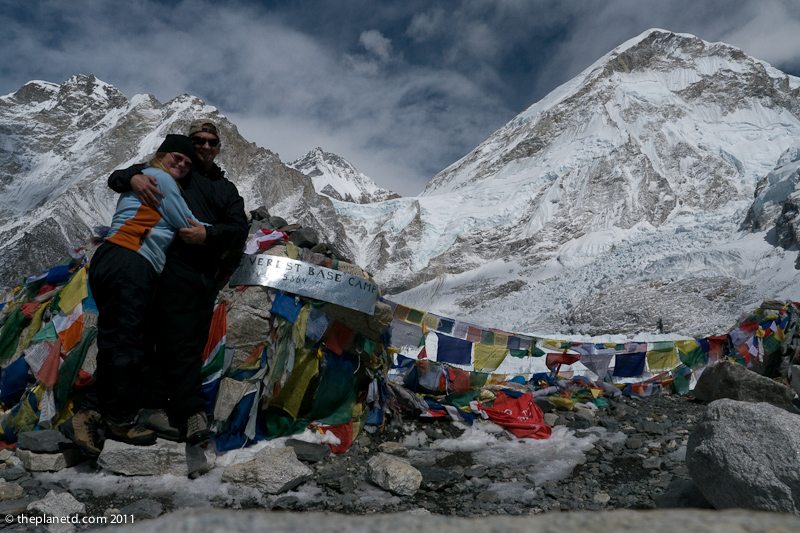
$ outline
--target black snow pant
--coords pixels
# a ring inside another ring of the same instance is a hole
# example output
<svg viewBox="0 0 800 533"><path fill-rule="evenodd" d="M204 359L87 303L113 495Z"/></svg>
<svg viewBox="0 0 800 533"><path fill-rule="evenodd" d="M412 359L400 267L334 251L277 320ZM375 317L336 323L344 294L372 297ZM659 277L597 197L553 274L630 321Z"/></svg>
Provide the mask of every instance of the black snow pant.
<svg viewBox="0 0 800 533"><path fill-rule="evenodd" d="M207 340L217 291L213 277L201 272L177 258L168 256L165 267L157 282L154 310L155 350L147 365L149 390L147 408L165 408L172 422L181 427L190 415L205 410L200 372L202 367L201 356Z"/></svg>
<svg viewBox="0 0 800 533"><path fill-rule="evenodd" d="M145 257L138 253L110 243L104 243L98 249L92 259L89 271L89 284L98 309L97 364L95 375L95 386L98 411L112 423L124 423L133 421L142 405L141 391L145 378L142 372L144 364L152 350L152 338L148 326L157 275L155 269Z"/></svg>

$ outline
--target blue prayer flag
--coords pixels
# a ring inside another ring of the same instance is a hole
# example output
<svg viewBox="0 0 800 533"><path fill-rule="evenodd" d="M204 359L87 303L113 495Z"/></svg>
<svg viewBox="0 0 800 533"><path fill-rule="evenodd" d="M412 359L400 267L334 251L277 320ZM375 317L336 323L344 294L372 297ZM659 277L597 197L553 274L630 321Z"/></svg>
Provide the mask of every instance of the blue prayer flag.
<svg viewBox="0 0 800 533"><path fill-rule="evenodd" d="M446 335L436 332L438 338L437 361L465 365L469 365L471 362L472 346L471 342Z"/></svg>

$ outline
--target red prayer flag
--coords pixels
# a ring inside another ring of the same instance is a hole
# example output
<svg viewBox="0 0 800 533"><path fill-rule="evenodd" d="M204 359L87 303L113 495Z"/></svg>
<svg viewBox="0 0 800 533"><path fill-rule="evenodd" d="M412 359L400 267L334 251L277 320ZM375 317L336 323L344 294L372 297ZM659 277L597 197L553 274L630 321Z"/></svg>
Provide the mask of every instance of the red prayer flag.
<svg viewBox="0 0 800 533"><path fill-rule="evenodd" d="M560 353L548 353L546 357L546 366L552 370L557 367L563 364L569 365L574 363L580 360L580 354L572 354L565 352Z"/></svg>
<svg viewBox="0 0 800 533"><path fill-rule="evenodd" d="M341 355L351 343L355 336L355 332L343 324L337 322L333 322L326 332L325 341L327 348L337 355Z"/></svg>

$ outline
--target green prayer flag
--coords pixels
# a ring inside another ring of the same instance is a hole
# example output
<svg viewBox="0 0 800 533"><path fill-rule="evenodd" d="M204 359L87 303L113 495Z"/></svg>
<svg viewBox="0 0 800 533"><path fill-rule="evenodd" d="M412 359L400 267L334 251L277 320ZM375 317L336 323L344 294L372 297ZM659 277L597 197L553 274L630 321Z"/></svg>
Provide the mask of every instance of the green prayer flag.
<svg viewBox="0 0 800 533"><path fill-rule="evenodd" d="M80 370L83 365L87 352L97 336L97 326L92 326L86 330L80 343L69 352L59 368L58 373L57 380L53 391L55 403L59 409L65 405Z"/></svg>

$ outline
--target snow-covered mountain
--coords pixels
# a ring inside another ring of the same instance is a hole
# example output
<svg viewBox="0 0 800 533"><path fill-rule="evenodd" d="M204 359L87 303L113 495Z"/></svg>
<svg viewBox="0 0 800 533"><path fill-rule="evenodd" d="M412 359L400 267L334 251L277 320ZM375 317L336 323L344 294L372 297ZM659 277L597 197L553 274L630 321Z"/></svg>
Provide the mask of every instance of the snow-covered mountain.
<svg viewBox="0 0 800 533"><path fill-rule="evenodd" d="M653 332L660 322L668 332L703 335L726 331L740 314L767 298L800 299L797 259L799 192L795 194L800 140L800 81L730 46L663 30L650 30L618 47L506 124L470 153L435 176L421 196L362 203L338 181L319 185L321 176L359 176L353 167L317 150L295 164L301 172L284 165L276 155L241 138L234 125L198 99L183 95L165 104L140 94L128 100L116 90L90 76L76 76L60 86L36 81L0 99L0 240L3 282L49 264L67 243L87 236L87 227L109 218L115 202L104 181L111 169L145 159L167 132L182 131L193 117L211 114L221 122L223 141L221 163L240 188L249 210L264 204L274 214L311 226L377 277L395 300L420 308L502 329L533 334Z"/></svg>
<svg viewBox="0 0 800 533"><path fill-rule="evenodd" d="M438 174L419 197L396 200L368 208L335 204L347 227L361 224L374 239L353 241L354 255L374 269L398 293L394 298L412 306L516 331L547 332L631 333L655 330L660 321L667 331L700 335L726 330L740 313L767 297L797 298L799 284L794 266L796 251L773 246L765 238L767 227L755 233L739 230L753 201L756 184L771 172L778 172L800 140L800 81L726 44L706 42L694 36L653 29L619 46L502 127L473 151Z"/></svg>
<svg viewBox="0 0 800 533"><path fill-rule="evenodd" d="M341 157L317 147L309 152L304 156L287 165L305 174L311 178L316 192L337 200L359 203L372 203L400 197L400 195L379 187L371 178L360 172L349 162Z"/></svg>

